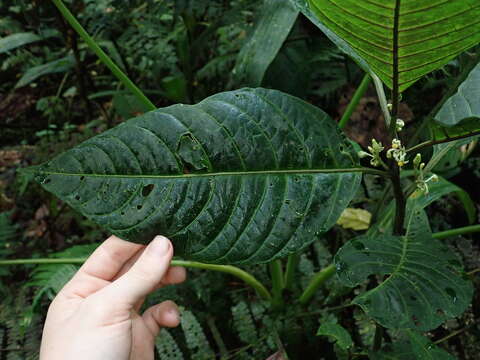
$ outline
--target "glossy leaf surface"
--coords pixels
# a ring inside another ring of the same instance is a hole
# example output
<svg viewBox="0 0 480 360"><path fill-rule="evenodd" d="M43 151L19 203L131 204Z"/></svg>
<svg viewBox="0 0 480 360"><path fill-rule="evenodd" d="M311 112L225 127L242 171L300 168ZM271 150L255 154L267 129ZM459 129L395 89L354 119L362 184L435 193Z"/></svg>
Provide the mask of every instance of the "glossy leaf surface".
<svg viewBox="0 0 480 360"><path fill-rule="evenodd" d="M389 88L393 88L395 79L398 75L398 84L401 92L426 74L443 66L459 54L480 42L480 5L477 0L395 0L373 1L338 0L304 0L309 6L309 12L315 15L322 29L328 28L327 35L348 54L354 57L365 68L375 73ZM295 0L298 4L302 0Z"/></svg>
<svg viewBox="0 0 480 360"><path fill-rule="evenodd" d="M214 263L261 263L300 250L333 226L356 192L361 176L347 171L358 164L353 146L337 129L335 122L319 109L296 98L274 90L245 89L214 95L195 105L176 105L154 111L128 121L73 148L45 164L30 170L43 186L86 216L117 236L135 242L149 242L157 233L167 236L174 242L176 254L185 258ZM347 168L339 173L329 173L337 168Z"/></svg>
<svg viewBox="0 0 480 360"><path fill-rule="evenodd" d="M251 36L241 50L237 58L236 64L233 73L234 83L238 86L260 86L268 68L277 55L295 22L299 12L294 8L288 0L266 0L260 12L261 15Z"/></svg>
<svg viewBox="0 0 480 360"><path fill-rule="evenodd" d="M480 64L478 64L469 74L467 78L460 85L456 93L446 101L435 116L435 121L440 124L445 126L449 129L455 129L454 125L462 125L465 119L476 118L477 130L480 129ZM471 131L474 123L470 121L464 123L463 126L467 126Z"/></svg>
<svg viewBox="0 0 480 360"><path fill-rule="evenodd" d="M380 235L359 237L349 242L340 249L335 258L338 276L345 285L353 287L365 282L370 275L378 275L380 283L378 286L356 297L352 302L358 305L369 315L384 327L399 329L414 329L426 331L437 327L446 320L460 315L469 306L473 292L473 288L468 278L464 277L461 262L451 250L440 242L432 238L428 223L428 219L423 210L411 210L406 236Z"/></svg>

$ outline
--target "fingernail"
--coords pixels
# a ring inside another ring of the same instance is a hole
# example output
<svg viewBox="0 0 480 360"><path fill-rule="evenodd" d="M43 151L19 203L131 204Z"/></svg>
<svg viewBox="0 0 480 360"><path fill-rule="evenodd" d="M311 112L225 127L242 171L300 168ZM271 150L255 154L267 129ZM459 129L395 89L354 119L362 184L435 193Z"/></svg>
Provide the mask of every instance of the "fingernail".
<svg viewBox="0 0 480 360"><path fill-rule="evenodd" d="M170 316L172 316L175 320L175 322L176 320L179 324L181 320L180 318L180 314L178 310L174 309L170 309L169 312Z"/></svg>
<svg viewBox="0 0 480 360"><path fill-rule="evenodd" d="M168 252L170 245L169 240L166 238L162 236L156 236L149 246L150 248L156 255L163 256Z"/></svg>

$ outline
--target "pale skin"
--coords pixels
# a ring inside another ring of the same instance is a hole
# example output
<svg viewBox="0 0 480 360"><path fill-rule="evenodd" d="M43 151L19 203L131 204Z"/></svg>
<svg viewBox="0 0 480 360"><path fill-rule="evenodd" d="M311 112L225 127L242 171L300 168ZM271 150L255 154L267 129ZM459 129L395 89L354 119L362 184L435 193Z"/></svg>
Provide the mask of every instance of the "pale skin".
<svg viewBox="0 0 480 360"><path fill-rule="evenodd" d="M162 327L176 327L179 323L179 313L176 304L171 301L165 301L149 308L141 314L139 311L146 296L159 287L183 282L186 277L185 268L169 266L173 255L173 246L167 238L158 236L147 246L131 243L112 236L96 249L75 275L58 294L50 306L44 328L40 353L40 360L154 360L154 342Z"/></svg>

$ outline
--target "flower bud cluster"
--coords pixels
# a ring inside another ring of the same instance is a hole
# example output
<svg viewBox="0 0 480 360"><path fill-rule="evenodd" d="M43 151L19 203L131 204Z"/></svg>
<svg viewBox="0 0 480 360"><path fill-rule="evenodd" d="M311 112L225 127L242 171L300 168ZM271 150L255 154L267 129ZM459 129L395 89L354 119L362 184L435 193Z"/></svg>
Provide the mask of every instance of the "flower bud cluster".
<svg viewBox="0 0 480 360"><path fill-rule="evenodd" d="M439 180L437 175L433 174L429 177L425 178L424 168L426 163L422 162L421 154L418 153L415 157L413 161L413 168L416 180L415 180L417 188L425 194L429 194L428 182L435 182Z"/></svg>
<svg viewBox="0 0 480 360"><path fill-rule="evenodd" d="M377 167L384 164L383 163L383 162L380 155L381 153L384 149L381 142L378 142L374 139L372 139L372 145L368 147L369 152L361 151L358 152L358 156L361 158L371 157L370 164L373 166Z"/></svg>
<svg viewBox="0 0 480 360"><path fill-rule="evenodd" d="M393 139L391 147L392 148L388 150L386 155L388 159L394 159L397 163L399 167L402 167L409 162L406 158L407 153L405 147L401 145L401 141L398 139Z"/></svg>

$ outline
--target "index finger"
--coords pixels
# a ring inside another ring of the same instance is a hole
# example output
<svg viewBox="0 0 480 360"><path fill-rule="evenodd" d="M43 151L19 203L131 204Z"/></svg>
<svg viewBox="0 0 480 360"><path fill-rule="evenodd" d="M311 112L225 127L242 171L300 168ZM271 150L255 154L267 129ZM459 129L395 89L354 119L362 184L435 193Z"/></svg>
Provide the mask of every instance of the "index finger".
<svg viewBox="0 0 480 360"><path fill-rule="evenodd" d="M143 245L132 243L121 239L115 236L111 236L99 246L85 262L74 276L62 290L65 293L69 293L83 297L85 297L99 290L109 284L121 270L124 265L133 257L145 247Z"/></svg>

